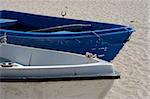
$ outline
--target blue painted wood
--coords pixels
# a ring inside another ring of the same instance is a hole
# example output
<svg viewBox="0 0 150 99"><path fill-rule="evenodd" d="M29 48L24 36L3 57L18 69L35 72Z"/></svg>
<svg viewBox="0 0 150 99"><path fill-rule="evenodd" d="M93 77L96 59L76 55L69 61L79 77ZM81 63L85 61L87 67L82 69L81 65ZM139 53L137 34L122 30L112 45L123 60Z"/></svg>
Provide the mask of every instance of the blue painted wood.
<svg viewBox="0 0 150 99"><path fill-rule="evenodd" d="M49 49L65 51L72 52L80 54L85 54L86 52L90 52L94 54L97 54L99 58L109 61L113 60L115 56L116 56L127 41L129 37L135 30L131 27L126 26L122 25L107 23L89 21L70 19L56 17L37 15L24 13L11 11L0 11L1 15L0 18L6 18L16 20L18 20L16 27L5 28L0 30L0 35L3 35L3 33L7 32L8 40L9 44L10 43L22 45L36 47ZM31 30L45 28L58 26L63 25L67 25L69 24L91 24L91 27L78 28L80 29L78 30L73 30L64 28L64 29L57 31L52 31L34 32L30 32Z"/></svg>
<svg viewBox="0 0 150 99"><path fill-rule="evenodd" d="M13 25L17 23L17 20L7 19L0 18L0 27L2 28L3 27L7 27Z"/></svg>

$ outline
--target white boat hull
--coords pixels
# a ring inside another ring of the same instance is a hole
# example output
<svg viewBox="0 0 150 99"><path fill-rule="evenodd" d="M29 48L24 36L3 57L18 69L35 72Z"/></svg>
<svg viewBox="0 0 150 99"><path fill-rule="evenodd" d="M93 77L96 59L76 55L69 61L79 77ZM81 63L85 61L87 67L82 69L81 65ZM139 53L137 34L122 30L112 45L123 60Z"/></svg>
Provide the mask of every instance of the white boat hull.
<svg viewBox="0 0 150 99"><path fill-rule="evenodd" d="M37 79L56 79L54 78L61 79L74 79L78 78L78 79L82 78L86 79L97 78L101 79L102 78L118 78L119 76L115 71L113 64L110 63L96 58L88 58L82 55L75 54L71 53L55 51L42 49L27 47L15 45L7 44L0 47L0 61L1 59L0 66L0 80L14 79L18 80L19 79L28 79L32 80ZM7 61L7 67L4 61L7 59L11 61L11 66L8 66L9 61L8 63Z"/></svg>
<svg viewBox="0 0 150 99"><path fill-rule="evenodd" d="M70 53L56 51L40 49L21 46L15 45L7 44L0 47L0 81L5 81L0 83L0 99L56 99L102 99L106 94L112 86L113 84L114 79L118 79L120 77L116 72L114 68L113 64L96 58L87 58L86 56ZM37 82L39 83L27 82L28 81L49 81L47 82ZM16 81L18 82L16 83L9 83L6 81ZM7 62L4 62L10 60L11 62L12 63ZM25 83L21 82L17 81L25 81Z"/></svg>

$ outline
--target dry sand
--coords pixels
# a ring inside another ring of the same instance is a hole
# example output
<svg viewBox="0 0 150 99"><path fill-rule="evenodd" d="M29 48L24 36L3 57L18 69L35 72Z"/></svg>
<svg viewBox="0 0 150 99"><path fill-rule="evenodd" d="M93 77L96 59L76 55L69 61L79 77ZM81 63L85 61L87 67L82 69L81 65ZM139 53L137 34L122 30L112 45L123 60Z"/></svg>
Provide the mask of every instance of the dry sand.
<svg viewBox="0 0 150 99"><path fill-rule="evenodd" d="M0 9L4 9L20 11L39 14L55 16L61 16L61 11L66 11L67 13L68 14L64 17L71 18L82 19L87 20L91 20L109 22L118 23L126 25L131 25L135 27L136 31L132 36L131 39L124 47L120 52L113 62L116 67L121 73L121 78L120 80L116 80L112 88L108 93L105 99L150 99L150 56L149 58L150 52L150 30L149 32L150 24L149 26L150 20L148 20L150 5L150 0L0 0Z"/></svg>

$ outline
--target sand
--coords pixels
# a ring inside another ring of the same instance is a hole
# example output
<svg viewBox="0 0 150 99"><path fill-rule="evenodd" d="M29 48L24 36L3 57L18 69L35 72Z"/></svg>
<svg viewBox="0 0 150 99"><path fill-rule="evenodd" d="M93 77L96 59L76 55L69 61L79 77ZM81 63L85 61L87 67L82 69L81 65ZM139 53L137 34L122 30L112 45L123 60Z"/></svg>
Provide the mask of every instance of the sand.
<svg viewBox="0 0 150 99"><path fill-rule="evenodd" d="M115 81L115 82L112 88L108 93L105 98L106 99L150 99L150 56L149 58L150 52L150 33L149 29L150 27L149 23L150 23L149 17L150 13L149 14L150 5L149 0L0 0L0 9L3 9L20 11L39 14L55 16L60 16L61 18L61 12L66 10L67 14L65 17L70 18L99 21L116 23L133 26L136 30L132 36L131 37L130 41L126 43L124 47L113 61L114 66L121 72L121 79Z"/></svg>

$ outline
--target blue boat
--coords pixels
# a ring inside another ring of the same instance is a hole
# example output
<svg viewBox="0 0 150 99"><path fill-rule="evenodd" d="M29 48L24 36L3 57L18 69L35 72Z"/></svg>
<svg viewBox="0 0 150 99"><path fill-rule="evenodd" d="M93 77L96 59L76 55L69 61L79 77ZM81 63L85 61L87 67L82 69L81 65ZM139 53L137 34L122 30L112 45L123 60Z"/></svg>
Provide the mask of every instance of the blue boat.
<svg viewBox="0 0 150 99"><path fill-rule="evenodd" d="M73 19L54 17L50 16L46 16L31 14L19 12L2 10L1 12L0 10L0 36L4 35L5 32L7 36L8 43L20 45L33 47L40 48L55 50L73 52L73 53L84 54L87 52L94 53L92 54L97 54L98 58L100 58L104 60L109 61L113 60L127 41L134 30L132 27L121 25L109 23L96 22Z"/></svg>

